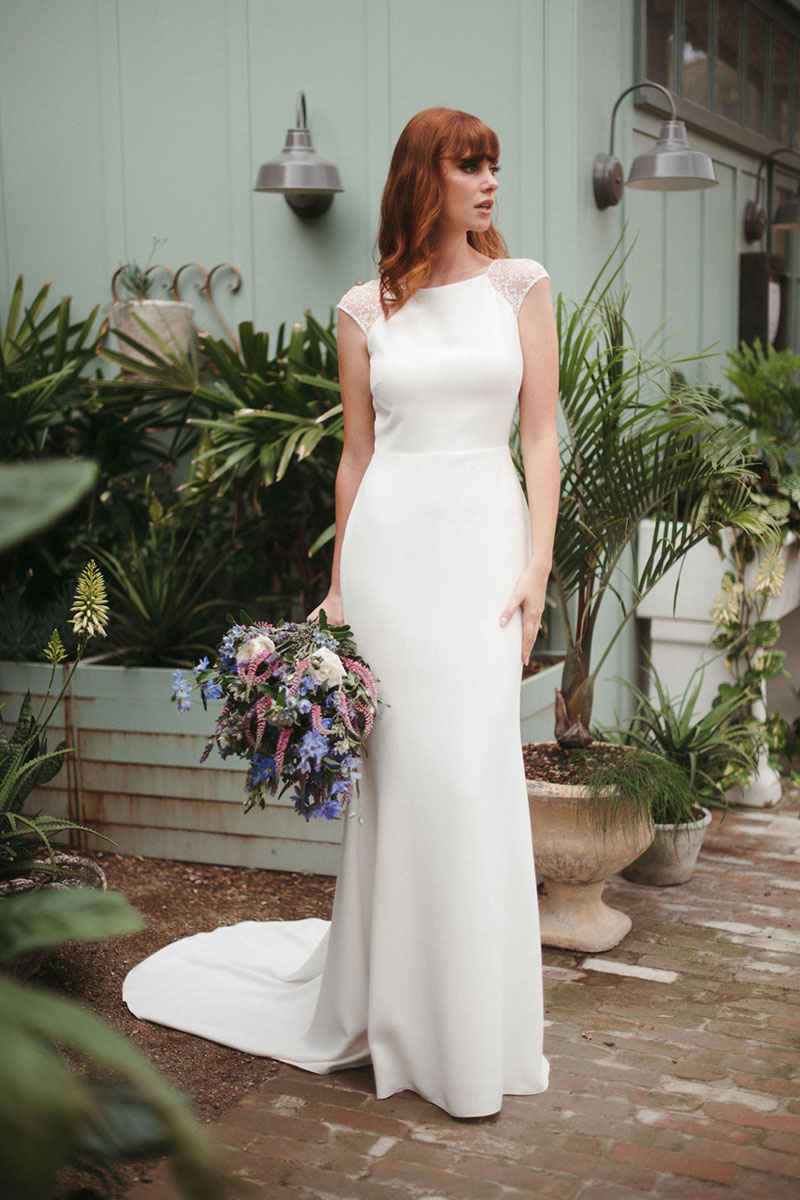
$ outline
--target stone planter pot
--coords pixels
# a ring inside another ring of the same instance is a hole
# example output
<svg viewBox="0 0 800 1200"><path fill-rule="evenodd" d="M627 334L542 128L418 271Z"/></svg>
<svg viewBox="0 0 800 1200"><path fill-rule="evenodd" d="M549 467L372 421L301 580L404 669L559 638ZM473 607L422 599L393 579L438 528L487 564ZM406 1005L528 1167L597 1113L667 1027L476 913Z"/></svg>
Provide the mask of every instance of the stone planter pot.
<svg viewBox="0 0 800 1200"><path fill-rule="evenodd" d="M152 350L162 358L164 353L159 341L165 344L169 351L188 354L193 332L194 307L181 301L148 300L116 301L111 307L114 328ZM152 360L122 339L118 339L120 352L139 362L152 366Z"/></svg>
<svg viewBox="0 0 800 1200"><path fill-rule="evenodd" d="M675 824L656 824L654 840L647 850L621 872L624 878L636 883L654 886L671 886L687 882L693 873L701 846L711 819L711 812L702 806L702 817L693 822L680 825L676 830Z"/></svg>
<svg viewBox="0 0 800 1200"><path fill-rule="evenodd" d="M586 787L527 779L535 863L544 883L539 905L541 937L543 944L593 953L611 949L629 932L633 921L628 915L604 903L602 893L606 879L636 859L653 840L653 828L644 811L638 819L629 818L624 826L609 818L605 833L588 806L589 791Z"/></svg>

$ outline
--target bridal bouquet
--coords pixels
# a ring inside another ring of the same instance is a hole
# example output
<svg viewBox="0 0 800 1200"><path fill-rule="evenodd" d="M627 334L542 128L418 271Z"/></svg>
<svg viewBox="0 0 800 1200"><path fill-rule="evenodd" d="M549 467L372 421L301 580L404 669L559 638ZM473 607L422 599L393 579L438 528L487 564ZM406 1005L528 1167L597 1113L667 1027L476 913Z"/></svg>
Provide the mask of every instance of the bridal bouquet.
<svg viewBox="0 0 800 1200"><path fill-rule="evenodd" d="M192 670L203 701L224 699L224 706L200 761L205 761L214 745L223 759L235 754L250 763L245 784L246 811L291 788L295 810L307 819L318 815L332 820L342 814L359 780L360 750L374 723L378 702L375 680L367 664L357 655L349 626L329 626L323 610L319 622L234 624L223 638L213 663L204 657ZM182 712L191 708L192 683L177 669L173 675L173 698Z"/></svg>

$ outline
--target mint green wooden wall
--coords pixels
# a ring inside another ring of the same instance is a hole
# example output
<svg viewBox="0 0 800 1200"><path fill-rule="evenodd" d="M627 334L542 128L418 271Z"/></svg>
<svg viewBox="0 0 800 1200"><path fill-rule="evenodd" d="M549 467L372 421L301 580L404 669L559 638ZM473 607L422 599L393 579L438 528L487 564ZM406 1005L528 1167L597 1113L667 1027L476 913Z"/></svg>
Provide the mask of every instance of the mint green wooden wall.
<svg viewBox="0 0 800 1200"><path fill-rule="evenodd" d="M627 192L620 207L600 214L592 202L591 179L594 154L607 148L613 100L633 79L635 0L424 0L60 0L3 0L0 4L0 313L17 273L24 272L29 291L50 279L56 294L71 293L79 312L109 300L108 280L120 262L147 255L154 233L167 239L157 258L167 263L232 261L242 269L243 288L222 302L231 322L249 318L270 331L310 309L321 318L355 279L370 278L380 194L394 140L407 119L421 107L439 103L480 113L498 131L503 145L499 221L513 254L540 258L551 271L554 289L578 298L628 221L626 240L639 236L626 273L635 283L629 315L643 337L665 322L671 347L692 352L714 343L721 355L701 368L706 379L719 379L722 353L735 343L742 211L753 188L754 160L691 136L715 158L720 186L707 192L666 195ZM280 152L300 88L306 91L310 129L318 152L339 165L345 189L322 219L304 224L279 197L251 192L259 163ZM658 131L658 122L627 100L619 112L616 145L625 165ZM621 643L607 674L629 673L633 633ZM607 717L616 689L601 689L599 712Z"/></svg>

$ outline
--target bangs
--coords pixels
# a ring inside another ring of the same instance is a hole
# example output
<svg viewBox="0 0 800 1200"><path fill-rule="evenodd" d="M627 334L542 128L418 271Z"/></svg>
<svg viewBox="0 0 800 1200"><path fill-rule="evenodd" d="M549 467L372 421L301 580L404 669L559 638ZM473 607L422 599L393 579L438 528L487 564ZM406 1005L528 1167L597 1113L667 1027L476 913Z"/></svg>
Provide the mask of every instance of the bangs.
<svg viewBox="0 0 800 1200"><path fill-rule="evenodd" d="M499 158L500 149L498 137L494 131L478 118L462 112L454 112L442 141L441 156L456 159L482 161L487 159L495 164Z"/></svg>

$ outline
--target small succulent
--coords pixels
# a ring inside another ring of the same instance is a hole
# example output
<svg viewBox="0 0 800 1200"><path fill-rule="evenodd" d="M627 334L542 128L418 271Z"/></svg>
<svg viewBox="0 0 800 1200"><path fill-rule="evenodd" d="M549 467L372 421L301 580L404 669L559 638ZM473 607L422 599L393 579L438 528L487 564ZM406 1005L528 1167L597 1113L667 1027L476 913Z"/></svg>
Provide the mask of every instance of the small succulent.
<svg viewBox="0 0 800 1200"><path fill-rule="evenodd" d="M124 265L119 272L118 276L121 287L134 299L141 300L147 299L151 282L150 275L152 261L159 246L167 240L154 235L151 250L145 266L141 267L136 261Z"/></svg>

